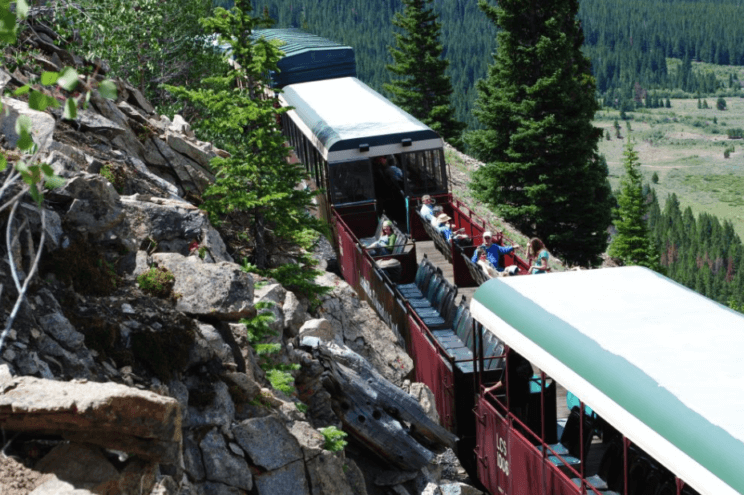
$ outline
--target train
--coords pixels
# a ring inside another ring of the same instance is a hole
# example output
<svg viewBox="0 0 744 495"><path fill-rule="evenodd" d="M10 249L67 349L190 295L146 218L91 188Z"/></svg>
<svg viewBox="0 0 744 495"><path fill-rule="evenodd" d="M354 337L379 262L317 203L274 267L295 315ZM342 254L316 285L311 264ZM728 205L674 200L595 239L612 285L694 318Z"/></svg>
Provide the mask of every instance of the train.
<svg viewBox="0 0 744 495"><path fill-rule="evenodd" d="M340 274L397 334L414 361L415 380L426 384L433 392L442 425L458 436L457 454L464 468L488 493L504 495L572 494L649 495L744 494L744 403L739 397L744 388L738 369L738 351L744 348L744 316L709 300L646 268L628 267L528 275L529 262L512 252L501 257L501 267L517 276L489 278L472 262L473 252L487 234L500 233L452 193L442 139L428 127L356 78L353 49L295 29L270 29L253 34L281 41L285 54L273 79L278 104L288 108L279 125L319 195L316 208L332 229ZM444 236L420 213L423 199L431 198L471 242L460 243ZM379 239L384 226L393 230L395 241L384 250L369 249L369 240ZM421 252L424 245L435 248L436 257ZM501 235L496 241L503 245L510 241Z"/></svg>

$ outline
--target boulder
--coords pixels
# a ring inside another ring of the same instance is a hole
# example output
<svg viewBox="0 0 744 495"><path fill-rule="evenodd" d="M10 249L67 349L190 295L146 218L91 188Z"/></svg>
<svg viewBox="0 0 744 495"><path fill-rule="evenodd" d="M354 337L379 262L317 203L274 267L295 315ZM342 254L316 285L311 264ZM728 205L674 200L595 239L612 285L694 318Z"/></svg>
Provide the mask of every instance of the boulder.
<svg viewBox="0 0 744 495"><path fill-rule="evenodd" d="M113 185L100 175L83 173L68 181L57 193L74 198L68 210L63 217L63 223L67 224L69 228L83 233L100 234L110 230L124 219L125 214L121 206L120 198Z"/></svg>
<svg viewBox="0 0 744 495"><path fill-rule="evenodd" d="M32 431L36 433L60 435L71 440L86 442L138 455L143 458L166 464L174 464L178 461L181 438L181 420L178 402L171 398L113 383L73 382L63 382L27 377L11 377L0 375L0 425L7 431Z"/></svg>
<svg viewBox="0 0 744 495"><path fill-rule="evenodd" d="M20 137L16 130L16 121L21 115L29 117L31 121L31 136L34 142L43 150L52 142L52 136L55 126L55 121L53 117L47 113L30 109L27 103L15 99L2 97L2 112L0 112L0 132L4 137L10 149L15 148Z"/></svg>
<svg viewBox="0 0 744 495"><path fill-rule="evenodd" d="M319 338L323 341L329 342L334 340L336 336L334 329L329 320L320 318L322 319L312 319L305 322L299 330L299 334L301 338L310 336Z"/></svg>
<svg viewBox="0 0 744 495"><path fill-rule="evenodd" d="M188 414L184 426L191 428L203 426L217 426L229 428L232 419L235 415L235 405L229 392L227 385L223 382L218 380L208 384L210 388L208 391L203 388L206 380L192 380L186 379L186 384L189 388L189 396L199 396L212 399L208 403L200 406L188 406Z"/></svg>
<svg viewBox="0 0 744 495"><path fill-rule="evenodd" d="M287 291L282 309L284 318L285 332L286 336L290 338L296 337L299 333L299 331L303 324L309 317L306 305L301 302L293 292Z"/></svg>
<svg viewBox="0 0 744 495"><path fill-rule="evenodd" d="M81 347L84 341L84 335L76 330L65 316L60 312L55 312L39 318L39 323L44 331L51 336L58 342L69 350L75 350Z"/></svg>
<svg viewBox="0 0 744 495"><path fill-rule="evenodd" d="M381 374L399 387L405 378L413 369L413 361L399 345L397 335L379 318L377 314L367 302L360 300L356 292L344 281L331 273L326 273L317 281L333 288L332 292L322 297L322 304L320 311L323 317L331 322L337 339L341 337L345 345L364 358Z"/></svg>
<svg viewBox="0 0 744 495"><path fill-rule="evenodd" d="M198 163L175 151L166 143L160 139L153 137L152 141L163 158L166 164L175 174L179 181L179 185L186 191L194 191L201 194L207 187L213 183L215 178L213 174L201 167Z"/></svg>
<svg viewBox="0 0 744 495"><path fill-rule="evenodd" d="M192 315L203 316L226 320L235 320L252 317L256 314L253 305L253 278L237 264L226 262L212 264L203 262L197 257L187 257L174 253L156 253L151 257L155 263L170 270L175 278L173 292L179 295L176 305L176 310Z"/></svg>
<svg viewBox="0 0 744 495"><path fill-rule="evenodd" d="M121 197L121 203L127 215L127 221L112 232L131 246L131 250L142 249L145 243L154 243L157 250L161 252L175 252L185 256L189 254L191 245L196 242L204 251L206 261L233 262L221 237L214 229L205 213L194 206L179 199L170 199L147 197L135 195ZM208 260L206 254L210 254Z"/></svg>
<svg viewBox="0 0 744 495"><path fill-rule="evenodd" d="M222 435L217 429L212 429L205 436L199 444L202 454L204 465L206 478L211 481L219 482L231 486L245 490L251 490L253 486L253 480L250 469L244 458L236 456L229 451Z"/></svg>
<svg viewBox="0 0 744 495"><path fill-rule="evenodd" d="M274 470L269 471L255 477L255 482L258 495L273 495L277 494L288 495L311 495L308 486L305 474L305 468L304 463L300 461L296 461ZM339 493L335 491L331 493Z"/></svg>
<svg viewBox="0 0 744 495"><path fill-rule="evenodd" d="M302 450L296 438L288 431L283 422L273 416L268 416L261 418L246 419L231 429L237 442L248 454L253 464L257 465L266 470L275 470L303 458ZM272 493L282 493L280 490Z"/></svg>
<svg viewBox="0 0 744 495"><path fill-rule="evenodd" d="M210 143L186 139L181 135L170 132L166 132L166 143L178 152L190 158L203 167L209 169L211 159L217 156Z"/></svg>

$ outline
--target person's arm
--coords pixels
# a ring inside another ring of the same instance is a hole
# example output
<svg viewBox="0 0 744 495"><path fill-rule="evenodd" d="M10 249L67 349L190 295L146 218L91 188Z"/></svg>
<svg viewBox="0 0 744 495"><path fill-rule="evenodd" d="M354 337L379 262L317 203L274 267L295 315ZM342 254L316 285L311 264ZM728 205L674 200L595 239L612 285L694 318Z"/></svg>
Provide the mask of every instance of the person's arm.
<svg viewBox="0 0 744 495"><path fill-rule="evenodd" d="M477 248L474 252L472 257L471 258L471 262L477 264L478 258L478 252Z"/></svg>

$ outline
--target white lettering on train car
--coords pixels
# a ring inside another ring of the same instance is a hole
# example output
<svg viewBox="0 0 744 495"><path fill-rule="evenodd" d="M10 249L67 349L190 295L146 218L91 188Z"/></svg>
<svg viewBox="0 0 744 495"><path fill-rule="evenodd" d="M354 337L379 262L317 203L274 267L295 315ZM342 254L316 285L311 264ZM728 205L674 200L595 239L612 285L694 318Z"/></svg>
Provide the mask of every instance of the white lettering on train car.
<svg viewBox="0 0 744 495"><path fill-rule="evenodd" d="M507 452L507 444L504 439L497 435L497 465L507 477L510 475L510 469Z"/></svg>

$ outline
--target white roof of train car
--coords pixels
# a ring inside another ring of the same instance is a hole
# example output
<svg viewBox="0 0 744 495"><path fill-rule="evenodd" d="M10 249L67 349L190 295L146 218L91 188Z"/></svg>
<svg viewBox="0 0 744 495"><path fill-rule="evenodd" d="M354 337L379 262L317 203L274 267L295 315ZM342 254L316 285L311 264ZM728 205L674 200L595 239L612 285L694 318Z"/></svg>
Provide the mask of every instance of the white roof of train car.
<svg viewBox="0 0 744 495"><path fill-rule="evenodd" d="M476 291L471 306L472 315L492 332L579 397L618 430L701 493L718 495L744 493L744 374L741 369L744 350L744 316L696 293L648 269L637 267L624 267L597 270L495 279L484 284Z"/></svg>
<svg viewBox="0 0 744 495"><path fill-rule="evenodd" d="M354 77L346 77L288 85L279 96L282 105L295 107L288 113L305 135L309 137L328 162L344 161L396 153L438 148L444 146L441 138L427 126ZM359 149L362 144L369 146L369 151L364 152ZM403 139L410 139L410 146L404 146Z"/></svg>

